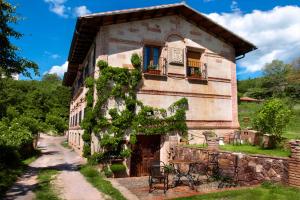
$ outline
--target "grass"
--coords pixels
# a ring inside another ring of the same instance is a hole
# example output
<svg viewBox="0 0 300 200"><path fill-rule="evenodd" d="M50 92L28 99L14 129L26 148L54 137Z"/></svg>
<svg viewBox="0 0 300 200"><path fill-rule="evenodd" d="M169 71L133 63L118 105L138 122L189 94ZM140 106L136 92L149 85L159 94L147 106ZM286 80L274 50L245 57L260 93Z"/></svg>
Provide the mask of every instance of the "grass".
<svg viewBox="0 0 300 200"><path fill-rule="evenodd" d="M252 120L254 116L256 111L262 106L262 103L248 103L242 102L239 106L239 120L241 128L251 127L251 118ZM299 103L294 106L294 116L283 135L285 137L289 139L300 139L300 105ZM244 120L245 117L249 117L250 121L248 124L245 120L244 122Z"/></svg>
<svg viewBox="0 0 300 200"><path fill-rule="evenodd" d="M246 145L247 144L239 145L233 145L228 144L220 146L221 151L222 150L235 152L239 152L249 154L259 154L272 156L287 157L290 155L290 151L289 150L281 149L264 149L258 146Z"/></svg>
<svg viewBox="0 0 300 200"><path fill-rule="evenodd" d="M179 198L176 200L252 200L250 199L257 200L299 200L300 198L300 190L296 188L279 185L267 183L258 187L236 190L227 191L215 193L206 194L183 198Z"/></svg>
<svg viewBox="0 0 300 200"><path fill-rule="evenodd" d="M227 144L223 145L218 146L221 150L234 152L238 152L248 154L258 154L272 156L286 157L290 156L290 152L291 153L289 150L281 149L264 149L258 146L248 145L249 144L238 145ZM203 146L202 144L192 144L190 145L185 145L188 147L207 148L207 145Z"/></svg>
<svg viewBox="0 0 300 200"><path fill-rule="evenodd" d="M80 172L83 174L87 180L89 182L100 191L105 194L109 195L112 199L117 200L125 200L126 198L115 188L112 185L109 181L104 179L103 174L102 176L98 170L94 167L90 165L83 165L82 167L81 165Z"/></svg>
<svg viewBox="0 0 300 200"><path fill-rule="evenodd" d="M38 175L38 185L34 190L34 191L36 195L36 200L60 200L60 199L57 194L51 183L55 178L59 171L54 169L43 169L45 170L41 170Z"/></svg>
<svg viewBox="0 0 300 200"><path fill-rule="evenodd" d="M40 153L40 151L36 151L32 156L28 158L23 160L19 163L18 163L14 166L7 166L3 163L0 163L0 200L2 196L5 195L6 191L14 184L18 177L22 175L25 171L30 163L34 161L39 157Z"/></svg>
<svg viewBox="0 0 300 200"><path fill-rule="evenodd" d="M68 143L68 141L64 140L66 141L61 142L61 145L65 148L71 149L71 148Z"/></svg>

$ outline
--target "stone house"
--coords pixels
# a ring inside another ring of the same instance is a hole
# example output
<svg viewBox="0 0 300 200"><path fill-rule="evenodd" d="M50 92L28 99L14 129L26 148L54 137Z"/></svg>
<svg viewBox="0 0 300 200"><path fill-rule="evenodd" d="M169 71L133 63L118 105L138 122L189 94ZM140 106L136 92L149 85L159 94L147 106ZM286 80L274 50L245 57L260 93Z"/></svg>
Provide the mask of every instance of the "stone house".
<svg viewBox="0 0 300 200"><path fill-rule="evenodd" d="M239 127L237 105L236 59L243 58L246 53L256 49L254 45L214 22L202 14L183 3L165 5L91 14L77 18L76 24L68 59L68 69L64 76L63 84L72 87L73 98L70 107L70 120L68 134L69 142L75 150L81 153L83 148L82 131L79 125L83 118L86 105L85 95L87 91L83 84L85 78L90 76L96 79L99 75L99 70L95 65L98 60L106 60L109 65L131 69L132 67L130 59L132 54L137 53L143 57L143 85L137 93L137 98L146 105L161 108L166 108L181 97L187 97L189 104L189 108L186 114L190 143L203 143L203 137L202 132L206 130L214 130L219 136L226 137L226 135ZM127 162L129 170L131 165L137 165L139 170L129 172L133 177L147 174L150 161L157 160L168 161L168 152L170 144L177 143L181 138L168 136L147 136L139 135L137 139L140 144L139 155L132 156ZM99 141L93 136L91 147L93 153L99 149Z"/></svg>

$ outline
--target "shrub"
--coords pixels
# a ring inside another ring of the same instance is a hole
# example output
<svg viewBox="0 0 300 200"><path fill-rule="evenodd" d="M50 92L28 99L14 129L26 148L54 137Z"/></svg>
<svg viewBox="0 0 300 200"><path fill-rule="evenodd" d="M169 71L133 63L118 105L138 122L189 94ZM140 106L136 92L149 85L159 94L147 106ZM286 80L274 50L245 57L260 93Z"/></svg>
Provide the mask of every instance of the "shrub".
<svg viewBox="0 0 300 200"><path fill-rule="evenodd" d="M113 175L112 171L107 167L107 166L103 168L103 172L104 174L107 178L111 178Z"/></svg>
<svg viewBox="0 0 300 200"><path fill-rule="evenodd" d="M256 113L253 122L254 128L256 128L262 134L269 134L273 137L274 141L274 147L279 144L282 140L283 139L282 135L284 130L287 126L292 116L292 111L282 100L274 98L276 99L267 100L264 104Z"/></svg>
<svg viewBox="0 0 300 200"><path fill-rule="evenodd" d="M88 158L88 163L91 165L96 165L102 161L103 161L104 157L104 154L102 153L95 153L89 157Z"/></svg>
<svg viewBox="0 0 300 200"><path fill-rule="evenodd" d="M85 143L83 147L83 156L86 157L90 156L91 152L91 148L89 144Z"/></svg>
<svg viewBox="0 0 300 200"><path fill-rule="evenodd" d="M91 87L94 85L94 79L90 77L89 77L85 79L85 83L86 87L90 88Z"/></svg>
<svg viewBox="0 0 300 200"><path fill-rule="evenodd" d="M61 134L66 130L67 130L68 126L67 123L64 118L61 117L53 114L47 114L46 119L46 123L50 126L56 131Z"/></svg>
<svg viewBox="0 0 300 200"><path fill-rule="evenodd" d="M126 149L122 151L121 150L120 155L121 157L126 158L130 157L132 152L131 149Z"/></svg>
<svg viewBox="0 0 300 200"><path fill-rule="evenodd" d="M108 63L106 61L102 60L101 60L97 62L97 66L98 66L100 70L102 70L108 67Z"/></svg>
<svg viewBox="0 0 300 200"><path fill-rule="evenodd" d="M91 140L91 136L88 132L84 131L84 134L82 136L83 141L85 142L89 142Z"/></svg>
<svg viewBox="0 0 300 200"><path fill-rule="evenodd" d="M37 135L40 130L41 132L41 129L40 122L37 120L31 117L25 116L26 115L22 115L17 118L16 118L11 122L13 123L17 123L21 125L22 126L27 127L30 132L35 135Z"/></svg>
<svg viewBox="0 0 300 200"><path fill-rule="evenodd" d="M122 172L126 171L126 166L122 164L113 164L110 166L110 170L114 173Z"/></svg>
<svg viewBox="0 0 300 200"><path fill-rule="evenodd" d="M134 67L134 68L139 69L141 66L141 60L140 56L136 53L135 53L133 54L132 54L131 58L131 62Z"/></svg>

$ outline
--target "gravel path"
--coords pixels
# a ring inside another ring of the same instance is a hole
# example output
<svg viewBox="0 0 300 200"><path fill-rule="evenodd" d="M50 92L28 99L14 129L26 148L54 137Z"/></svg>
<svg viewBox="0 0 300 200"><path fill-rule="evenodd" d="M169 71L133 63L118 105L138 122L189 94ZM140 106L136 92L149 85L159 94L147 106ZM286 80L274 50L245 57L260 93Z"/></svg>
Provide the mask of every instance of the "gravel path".
<svg viewBox="0 0 300 200"><path fill-rule="evenodd" d="M7 192L6 197L7 200L17 199L18 200L31 200L35 197L32 191L37 185L37 174L39 169L46 168L54 168L60 170L60 174L58 175L56 180L54 184L60 195L62 199L71 200L103 200L105 196L101 193L89 183L85 179L77 170L78 165L85 163L85 160L73 151L65 148L59 144L66 139L63 137L57 137L49 136L45 134L41 134L38 146L42 151L42 156L32 163L31 163L27 172L20 178L18 180L11 189Z"/></svg>

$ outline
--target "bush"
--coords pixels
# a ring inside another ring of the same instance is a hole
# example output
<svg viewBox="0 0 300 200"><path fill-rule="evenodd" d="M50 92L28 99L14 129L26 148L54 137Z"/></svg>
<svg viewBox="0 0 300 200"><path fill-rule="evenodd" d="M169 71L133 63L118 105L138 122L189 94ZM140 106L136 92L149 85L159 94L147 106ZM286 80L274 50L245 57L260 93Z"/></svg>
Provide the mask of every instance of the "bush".
<svg viewBox="0 0 300 200"><path fill-rule="evenodd" d="M98 66L100 70L102 70L108 67L108 63L106 61L102 60L101 60L97 62L97 66Z"/></svg>
<svg viewBox="0 0 300 200"><path fill-rule="evenodd" d="M83 147L83 156L85 157L89 157L91 154L91 148L89 144L85 143Z"/></svg>
<svg viewBox="0 0 300 200"><path fill-rule="evenodd" d="M56 131L60 134L62 134L66 129L67 131L68 126L67 123L64 118L61 117L57 115L51 114L47 114L46 119L46 123L54 129L54 131Z"/></svg>
<svg viewBox="0 0 300 200"><path fill-rule="evenodd" d="M23 115L22 115L17 118L16 118L11 122L13 123L17 123L21 125L22 126L27 127L30 132L35 135L37 135L39 131L41 131L42 127L41 129L40 123L39 121L33 118Z"/></svg>
<svg viewBox="0 0 300 200"><path fill-rule="evenodd" d="M110 170L114 173L117 173L126 171L126 166L122 164L113 164L110 166Z"/></svg>
<svg viewBox="0 0 300 200"><path fill-rule="evenodd" d="M85 142L89 142L91 139L91 134L90 134L85 131L84 130L84 134L82 136L83 141Z"/></svg>
<svg viewBox="0 0 300 200"><path fill-rule="evenodd" d="M132 151L130 149L126 149L122 151L121 150L120 156L124 158L127 158L131 156Z"/></svg>
<svg viewBox="0 0 300 200"><path fill-rule="evenodd" d="M111 178L113 175L112 171L111 171L107 166L103 168L104 175L108 178Z"/></svg>
<svg viewBox="0 0 300 200"><path fill-rule="evenodd" d="M141 60L140 56L136 53L135 53L133 54L132 54L131 58L131 62L134 67L134 68L139 69L141 66Z"/></svg>
<svg viewBox="0 0 300 200"><path fill-rule="evenodd" d="M88 163L91 165L96 165L100 163L102 160L103 162L104 156L104 154L102 153L95 153L89 157L88 158Z"/></svg>
<svg viewBox="0 0 300 200"><path fill-rule="evenodd" d="M274 143L273 147L277 146L283 139L282 135L289 122L290 121L292 116L292 112L291 108L286 105L282 100L274 98L276 99L267 100L264 104L256 113L253 122L254 128L258 130L261 134L270 134L273 139L274 139Z"/></svg>

